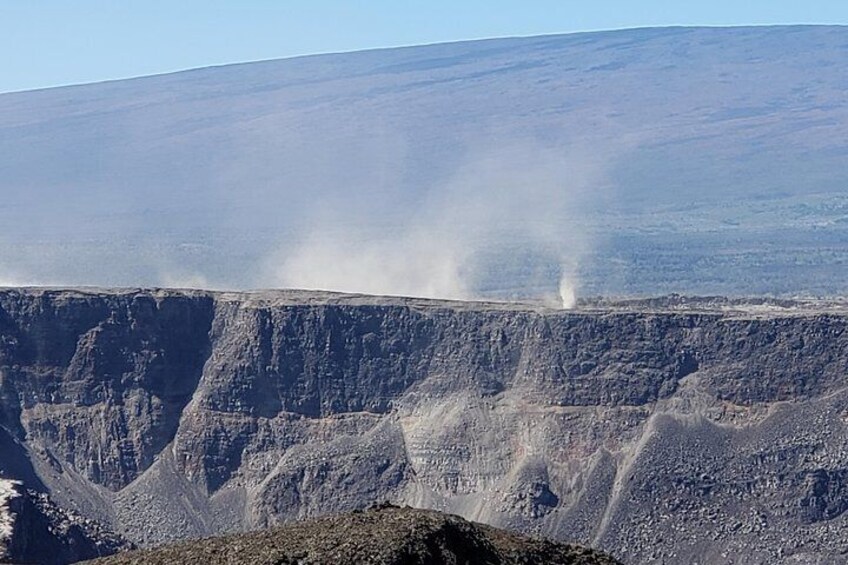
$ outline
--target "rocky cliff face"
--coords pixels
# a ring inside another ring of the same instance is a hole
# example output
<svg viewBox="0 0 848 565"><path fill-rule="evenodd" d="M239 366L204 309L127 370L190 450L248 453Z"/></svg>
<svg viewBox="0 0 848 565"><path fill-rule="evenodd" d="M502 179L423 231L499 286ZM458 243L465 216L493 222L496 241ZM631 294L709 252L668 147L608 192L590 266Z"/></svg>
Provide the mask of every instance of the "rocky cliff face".
<svg viewBox="0 0 848 565"><path fill-rule="evenodd" d="M292 292L230 294L193 291L75 291L0 290L0 472L48 493L61 505L106 524L140 544L260 527L330 512L350 510L383 500L448 511L491 524L601 547L629 563L785 562L844 562L848 485L848 305L841 303L695 301L680 299L611 304L586 304L574 311L557 311L526 305L459 303Z"/></svg>
<svg viewBox="0 0 848 565"><path fill-rule="evenodd" d="M132 544L115 535L98 523L55 505L47 494L26 489L20 481L0 479L0 563L38 563L44 565L62 564L99 556L105 556L133 548Z"/></svg>

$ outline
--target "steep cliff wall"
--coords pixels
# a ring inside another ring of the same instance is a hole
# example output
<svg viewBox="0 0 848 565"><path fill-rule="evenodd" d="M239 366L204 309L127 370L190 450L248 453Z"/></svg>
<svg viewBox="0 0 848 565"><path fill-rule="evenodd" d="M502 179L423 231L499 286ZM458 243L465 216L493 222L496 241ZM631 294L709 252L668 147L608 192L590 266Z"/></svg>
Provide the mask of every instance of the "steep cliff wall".
<svg viewBox="0 0 848 565"><path fill-rule="evenodd" d="M26 489L20 481L0 479L0 563L37 563L41 565L63 564L113 554L120 551L132 549L132 544L111 533L101 525L55 505L48 495Z"/></svg>
<svg viewBox="0 0 848 565"><path fill-rule="evenodd" d="M844 304L649 301L619 304L587 304L575 311L554 311L526 305L439 302L298 292L230 293L147 290L101 291L0 290L0 422L9 439L1 443L0 471L49 492L58 503L106 523L140 544L253 527L362 506L383 500L441 509L497 525L600 546L628 562L712 562L744 557L747 562L803 562L829 555L838 562L845 538L848 479L848 307Z"/></svg>

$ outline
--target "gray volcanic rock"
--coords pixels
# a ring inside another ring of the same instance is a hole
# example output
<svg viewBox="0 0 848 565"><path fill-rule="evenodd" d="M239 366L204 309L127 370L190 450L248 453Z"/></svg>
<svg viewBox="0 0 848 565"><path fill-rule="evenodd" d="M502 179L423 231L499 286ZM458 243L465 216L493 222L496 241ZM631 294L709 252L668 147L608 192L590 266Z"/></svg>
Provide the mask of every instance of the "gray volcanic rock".
<svg viewBox="0 0 848 565"><path fill-rule="evenodd" d="M44 492L63 507L105 524L141 546L259 528L293 520L358 509L382 500L445 511L490 524L600 548L629 563L786 563L845 562L848 512L844 503L848 455L848 303L840 301L690 299L678 296L644 301L585 301L571 312L529 304L452 302L289 291L214 293L197 291L20 289L0 291L0 420L0 471Z"/></svg>
<svg viewBox="0 0 848 565"><path fill-rule="evenodd" d="M102 565L120 565L209 563L285 565L289 564L316 565L344 563L370 565L436 565L446 563L461 565L616 565L617 561L601 553L576 546L529 538L436 512L403 508L383 507L362 512L322 518L263 531L181 543L151 550L127 553L94 561Z"/></svg>
<svg viewBox="0 0 848 565"><path fill-rule="evenodd" d="M59 507L45 494L25 489L20 482L0 479L0 563L37 563L45 565L61 564L108 555L133 548L132 544L111 532L100 524Z"/></svg>
<svg viewBox="0 0 848 565"><path fill-rule="evenodd" d="M46 440L57 451L53 454L67 462L90 481L116 490L133 480L173 438L180 415L196 387L208 352L208 334L212 316L212 300L202 296L195 302L182 297L100 296L71 297L46 294L33 300L10 292L0 295L0 331L4 337L0 350L0 362L4 367L4 393L21 398L22 403L12 403L4 414L10 432L21 437L20 419L26 420L26 434Z"/></svg>

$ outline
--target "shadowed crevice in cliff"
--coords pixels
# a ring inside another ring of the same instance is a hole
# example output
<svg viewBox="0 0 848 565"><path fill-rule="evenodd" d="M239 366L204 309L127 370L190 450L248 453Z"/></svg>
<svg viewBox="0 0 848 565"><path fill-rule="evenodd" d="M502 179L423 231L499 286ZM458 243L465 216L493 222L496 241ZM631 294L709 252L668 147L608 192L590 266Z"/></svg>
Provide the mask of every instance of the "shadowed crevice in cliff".
<svg viewBox="0 0 848 565"><path fill-rule="evenodd" d="M31 457L24 446L5 429L0 426L0 478L18 480L23 482L27 488L41 492L46 492L46 488L32 466Z"/></svg>

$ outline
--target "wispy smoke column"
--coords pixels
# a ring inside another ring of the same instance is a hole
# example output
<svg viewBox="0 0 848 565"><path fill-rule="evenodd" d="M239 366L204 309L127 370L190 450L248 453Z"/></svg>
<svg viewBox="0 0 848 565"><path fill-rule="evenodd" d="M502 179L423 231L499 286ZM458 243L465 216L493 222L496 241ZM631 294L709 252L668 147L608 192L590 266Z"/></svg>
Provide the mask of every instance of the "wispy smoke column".
<svg viewBox="0 0 848 565"><path fill-rule="evenodd" d="M518 296L543 298L569 308L574 306L579 286L579 265L588 248L589 239L585 226L580 224L580 212L588 197L596 193L603 176L599 157L586 153L551 152L532 143L481 153L458 171L450 182L431 190L401 228L384 226L379 218L365 212L352 219L341 210L317 209L298 244L283 248L276 264L276 283L286 287L457 299ZM537 269L532 263L550 263L555 269Z"/></svg>

